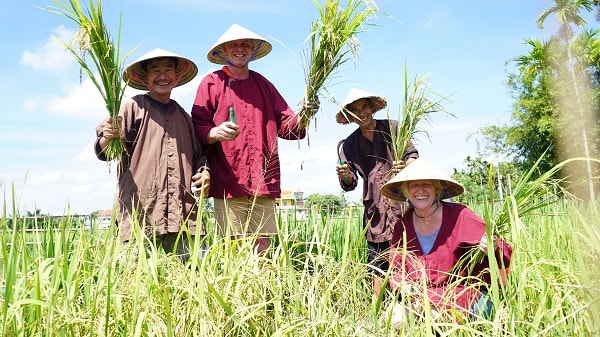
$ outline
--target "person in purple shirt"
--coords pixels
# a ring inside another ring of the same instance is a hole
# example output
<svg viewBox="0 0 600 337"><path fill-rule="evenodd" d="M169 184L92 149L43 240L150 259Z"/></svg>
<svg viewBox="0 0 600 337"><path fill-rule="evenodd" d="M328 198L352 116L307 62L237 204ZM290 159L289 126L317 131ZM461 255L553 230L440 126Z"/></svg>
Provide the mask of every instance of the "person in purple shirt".
<svg viewBox="0 0 600 337"><path fill-rule="evenodd" d="M278 139L297 140L305 137L305 127L272 83L259 73L249 69L249 62L263 57L271 51L272 45L259 35L234 23L210 49L207 55L208 60L224 67L205 76L200 83L191 112L196 134L201 143L208 145L208 153L212 176L210 194L214 199L215 212L219 234L233 238L253 237L256 251L263 252L270 246L270 236L277 234L276 198L281 197ZM318 99L302 99L302 109L318 110Z"/></svg>
<svg viewBox="0 0 600 337"><path fill-rule="evenodd" d="M426 297L431 304L435 316L445 312L489 318L493 312L493 305L487 294L491 281L489 269L490 261L488 256L486 226L485 222L470 209L464 205L443 200L462 194L464 187L423 158L418 158L388 182L382 189L382 194L396 200L408 200L411 206L407 212L399 219L394 228L390 256L391 281L390 286L393 291L407 297L406 302L410 302L417 313L422 313L422 302L415 301L415 294L423 295L422 285L427 284ZM493 249L498 266L500 282L504 282L507 276L513 247L498 237L491 236L494 242ZM463 265L461 261L474 249L482 250L482 258ZM397 307L393 315L400 321L409 308L402 309Z"/></svg>

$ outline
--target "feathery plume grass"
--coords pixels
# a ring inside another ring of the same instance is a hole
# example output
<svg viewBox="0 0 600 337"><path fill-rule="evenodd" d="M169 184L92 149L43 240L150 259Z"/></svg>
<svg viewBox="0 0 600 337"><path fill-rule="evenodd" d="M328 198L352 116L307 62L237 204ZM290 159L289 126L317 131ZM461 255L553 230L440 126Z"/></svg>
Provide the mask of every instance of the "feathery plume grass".
<svg viewBox="0 0 600 337"><path fill-rule="evenodd" d="M317 0L313 0L319 11L320 16L318 21L313 22L311 32L308 38L310 42L305 69L306 88L305 97L310 98L316 97L325 84L329 77L337 68L351 59L356 59L358 55L359 41L356 36L360 32L364 31L364 26L370 18L373 18L378 10L377 4L372 0L348 0L345 8L341 7L339 0L326 0L323 5ZM308 126L316 111L305 109L300 112L300 121L303 125Z"/></svg>
<svg viewBox="0 0 600 337"><path fill-rule="evenodd" d="M55 6L49 6L44 9L48 12L66 17L77 24L78 29L72 41L68 43L55 36L80 64L80 82L82 78L82 70L86 73L100 93L105 103L109 114L113 119L113 123L118 124L118 115L126 84L122 81L122 75L124 68L124 63L127 57L120 54L120 39L122 15L120 17L116 44L112 39L108 28L103 18L101 1L88 0L87 8L83 8L79 0L70 0L66 1L54 0ZM121 155L125 148L121 138L112 138L105 150L108 164L115 159L120 160ZM87 59L91 59L92 64L88 64Z"/></svg>

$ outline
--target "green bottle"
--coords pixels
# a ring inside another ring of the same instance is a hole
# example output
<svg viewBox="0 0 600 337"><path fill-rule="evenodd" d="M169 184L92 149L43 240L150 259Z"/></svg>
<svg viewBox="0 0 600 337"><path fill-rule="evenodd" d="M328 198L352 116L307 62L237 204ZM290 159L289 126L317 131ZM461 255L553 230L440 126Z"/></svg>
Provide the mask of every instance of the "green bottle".
<svg viewBox="0 0 600 337"><path fill-rule="evenodd" d="M229 117L231 122L235 124L237 124L234 110L233 106L230 106L229 109Z"/></svg>

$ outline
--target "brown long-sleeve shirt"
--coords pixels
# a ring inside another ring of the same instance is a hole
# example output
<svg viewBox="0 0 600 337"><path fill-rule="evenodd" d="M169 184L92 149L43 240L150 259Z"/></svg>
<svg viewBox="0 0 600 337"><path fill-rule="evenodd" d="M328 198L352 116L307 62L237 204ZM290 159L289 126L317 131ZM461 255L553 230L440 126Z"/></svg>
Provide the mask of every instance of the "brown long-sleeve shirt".
<svg viewBox="0 0 600 337"><path fill-rule="evenodd" d="M119 235L123 241L127 241L131 235L132 217L137 213L137 219L147 235L173 233L179 232L184 222L191 235L196 234L197 203L191 191L191 176L207 165L206 158L195 136L191 117L174 99L165 104L152 99L149 95L138 95L124 102L119 114L123 119L123 134L126 150L122 155L122 159L118 172L118 219ZM106 160L106 155L100 150L99 141L102 135L98 127L95 151L99 159ZM201 225L200 234L204 234L204 229Z"/></svg>
<svg viewBox="0 0 600 337"><path fill-rule="evenodd" d="M390 121L386 120L376 120L374 137L372 142L363 136L359 128L345 139L340 155L340 159L348 164L352 178L352 183L348 184L340 181L340 185L344 191L352 191L358 186L358 175L363 179L363 190L362 197L364 208L363 220L364 226L368 228L366 235L367 241L379 243L391 240L392 236L393 226L404 210L403 203L389 199L381 194L381 188L391 177L392 166L395 158L391 144ZM418 151L410 141L401 158L405 161L409 158L418 158ZM397 121L391 121L393 129L397 130Z"/></svg>

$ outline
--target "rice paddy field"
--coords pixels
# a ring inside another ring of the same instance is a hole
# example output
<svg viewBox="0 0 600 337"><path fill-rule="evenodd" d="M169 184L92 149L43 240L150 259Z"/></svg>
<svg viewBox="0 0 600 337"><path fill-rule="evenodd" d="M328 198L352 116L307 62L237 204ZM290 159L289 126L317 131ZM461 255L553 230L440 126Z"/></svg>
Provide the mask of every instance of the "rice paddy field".
<svg viewBox="0 0 600 337"><path fill-rule="evenodd" d="M600 336L600 225L600 208L598 204L561 200L525 215L513 214L505 239L514 249L510 272L506 285L491 289L496 311L492 320L465 319L443 315L435 319L430 314L420 318L411 314L399 329L392 328L387 308L395 299L391 292L375 299L365 265L365 244L360 217L351 212L343 218L318 215L302 221L281 221L279 237L275 241L269 254L260 257L251 251L250 242L223 240L213 235L211 221L207 223L206 251L196 244L191 258L185 266L175 257L149 248L139 231L135 233L136 242L124 247L116 239L114 230L87 229L80 220L66 216L54 227L32 233L24 230L19 218L11 216L5 205L0 222L0 329L3 336L354 336ZM493 212L492 204L470 205L479 214Z"/></svg>

